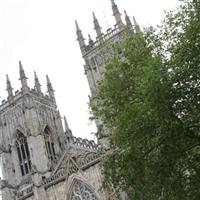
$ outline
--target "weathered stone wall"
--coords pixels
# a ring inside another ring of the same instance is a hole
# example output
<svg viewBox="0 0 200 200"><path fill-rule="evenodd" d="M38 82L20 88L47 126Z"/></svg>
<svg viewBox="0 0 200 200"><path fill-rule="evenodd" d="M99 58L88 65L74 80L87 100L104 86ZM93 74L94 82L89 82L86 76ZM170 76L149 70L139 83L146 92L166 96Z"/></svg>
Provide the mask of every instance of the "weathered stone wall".
<svg viewBox="0 0 200 200"><path fill-rule="evenodd" d="M99 164L96 164L96 165L89 167L87 170L81 171L75 174L72 174L68 179L63 182L57 184L50 187L46 190L47 196L47 200L70 200L70 199L75 181L80 181L87 185L92 190L99 200L107 200L108 198L106 192L101 190L101 184L102 178L99 166Z"/></svg>

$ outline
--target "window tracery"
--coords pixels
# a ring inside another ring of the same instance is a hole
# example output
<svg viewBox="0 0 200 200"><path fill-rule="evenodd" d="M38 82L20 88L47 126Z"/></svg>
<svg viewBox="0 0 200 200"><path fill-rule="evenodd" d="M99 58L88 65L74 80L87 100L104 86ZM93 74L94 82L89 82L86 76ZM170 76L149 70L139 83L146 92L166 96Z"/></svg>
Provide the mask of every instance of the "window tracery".
<svg viewBox="0 0 200 200"><path fill-rule="evenodd" d="M83 182L77 181L76 181L74 185L72 193L71 200L98 200L96 196Z"/></svg>
<svg viewBox="0 0 200 200"><path fill-rule="evenodd" d="M52 160L56 159L55 149L54 148L54 144L51 137L51 132L49 128L47 126L44 130L44 135L45 145L47 153L49 159Z"/></svg>
<svg viewBox="0 0 200 200"><path fill-rule="evenodd" d="M21 172L22 176L26 176L25 175L30 173L31 171L31 162L29 150L28 146L27 139L20 131L17 132L17 136L16 145L17 151L20 167Z"/></svg>

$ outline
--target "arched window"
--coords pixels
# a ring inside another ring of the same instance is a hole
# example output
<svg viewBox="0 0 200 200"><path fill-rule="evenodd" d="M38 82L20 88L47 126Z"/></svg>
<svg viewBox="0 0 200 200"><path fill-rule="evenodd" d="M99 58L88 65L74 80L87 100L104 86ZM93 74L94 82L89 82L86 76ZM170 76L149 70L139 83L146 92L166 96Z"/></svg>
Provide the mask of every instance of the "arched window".
<svg viewBox="0 0 200 200"><path fill-rule="evenodd" d="M20 131L17 131L17 136L16 145L18 157L21 171L22 176L23 176L30 173L31 169L31 163L29 150L28 146L27 139Z"/></svg>
<svg viewBox="0 0 200 200"><path fill-rule="evenodd" d="M47 126L44 130L44 135L45 145L47 153L49 159L52 160L56 159L55 149L54 148L54 144L51 137L51 132L49 128Z"/></svg>
<svg viewBox="0 0 200 200"><path fill-rule="evenodd" d="M70 199L73 200L98 200L95 194L93 193L95 192L90 191L92 190L88 188L87 185L86 186L83 182L79 181L76 181L73 188L72 194Z"/></svg>

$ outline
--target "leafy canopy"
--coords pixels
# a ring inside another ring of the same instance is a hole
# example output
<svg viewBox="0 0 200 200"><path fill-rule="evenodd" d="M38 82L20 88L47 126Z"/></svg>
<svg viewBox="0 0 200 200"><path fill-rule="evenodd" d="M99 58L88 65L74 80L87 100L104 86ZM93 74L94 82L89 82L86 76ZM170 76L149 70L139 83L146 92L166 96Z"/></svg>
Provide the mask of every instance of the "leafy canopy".
<svg viewBox="0 0 200 200"><path fill-rule="evenodd" d="M132 37L127 39L124 50L124 59L116 56L106 67L104 79L99 86L99 91L93 108L94 114L97 118L100 118L109 131L109 138L112 151L105 156L103 164L104 182L104 187L112 185L116 190L120 188L128 194L129 199L140 200L153 200L157 199L172 200L196 200L200 198L200 95L200 0L188 0L182 2L178 10L168 13L161 28L156 31L149 29L141 33L135 33Z"/></svg>

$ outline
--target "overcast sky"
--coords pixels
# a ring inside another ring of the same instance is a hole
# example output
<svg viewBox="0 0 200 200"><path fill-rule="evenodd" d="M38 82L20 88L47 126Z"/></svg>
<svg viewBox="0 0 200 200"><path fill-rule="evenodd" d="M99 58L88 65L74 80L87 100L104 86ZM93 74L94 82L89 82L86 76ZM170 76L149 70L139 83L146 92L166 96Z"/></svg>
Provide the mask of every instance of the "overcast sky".
<svg viewBox="0 0 200 200"><path fill-rule="evenodd" d="M94 39L95 35L93 28L92 11L94 11L104 31L115 24L112 14L110 0L75 0L71 1L63 0L0 0L0 91L1 101L6 98L6 92L5 75L8 74L11 80L14 90L18 90L21 88L19 78L18 60L21 60L28 78L28 85L33 88L33 71L36 70L42 85L43 92L46 92L46 84L45 75L48 74L55 90L56 97L58 106L62 115L66 115L70 127L75 135L92 139L95 137L89 133L95 131L94 125L91 125L88 119L89 114L87 101L88 103L89 88L83 68L83 62L76 38L74 21L77 20L86 39L89 32ZM134 15L141 27L159 24L164 15L163 10L173 9L177 4L178 0L115 0L122 14L125 8L131 17Z"/></svg>

